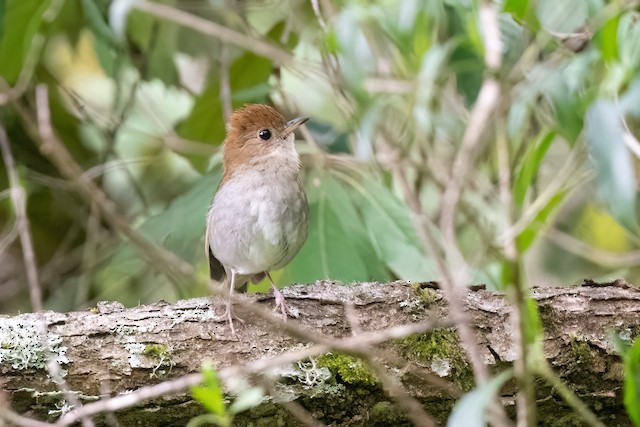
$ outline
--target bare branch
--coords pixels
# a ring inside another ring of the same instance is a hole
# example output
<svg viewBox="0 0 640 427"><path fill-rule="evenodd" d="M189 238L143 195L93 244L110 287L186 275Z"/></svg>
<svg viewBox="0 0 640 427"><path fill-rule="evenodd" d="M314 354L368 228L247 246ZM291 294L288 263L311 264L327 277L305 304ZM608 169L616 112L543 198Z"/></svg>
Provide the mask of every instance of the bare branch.
<svg viewBox="0 0 640 427"><path fill-rule="evenodd" d="M576 396L572 390L552 371L548 364L545 363L545 366L537 371L540 374L547 380L569 405L569 406L573 408L590 427L605 427L605 424L600 421L595 415L584 403L580 398Z"/></svg>
<svg viewBox="0 0 640 427"><path fill-rule="evenodd" d="M590 245L572 236L557 229L548 229L545 233L546 238L563 249L596 264L613 268L621 268L637 266L640 262L640 251L622 252L620 253L607 251Z"/></svg>
<svg viewBox="0 0 640 427"><path fill-rule="evenodd" d="M40 312L43 308L42 293L38 276L36 259L32 235L30 229L26 206L26 193L20 182L6 131L4 127L0 124L0 149L8 175L11 192L11 197L13 204L16 217L16 226L20 239L27 278L32 309Z"/></svg>
<svg viewBox="0 0 640 427"><path fill-rule="evenodd" d="M241 48L267 58L284 65L294 65L294 56L282 49L263 40L251 37L214 22L206 20L173 7L144 0L138 0L133 3L134 8L161 19L176 23L206 35L212 36L224 42Z"/></svg>
<svg viewBox="0 0 640 427"><path fill-rule="evenodd" d="M82 418L106 412L113 412L140 404L140 403L153 398L178 392L201 383L202 375L198 373L193 373L170 381L166 381L156 385L143 387L138 389L134 392L113 397L88 404L73 410L62 416L54 425L57 426L68 426L73 424Z"/></svg>

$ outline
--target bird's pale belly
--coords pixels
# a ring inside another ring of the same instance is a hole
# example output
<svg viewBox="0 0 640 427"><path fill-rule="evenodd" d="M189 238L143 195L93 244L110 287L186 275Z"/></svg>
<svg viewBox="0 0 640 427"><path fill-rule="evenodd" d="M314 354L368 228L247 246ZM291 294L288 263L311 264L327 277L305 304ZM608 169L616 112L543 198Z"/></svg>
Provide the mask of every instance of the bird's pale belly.
<svg viewBox="0 0 640 427"><path fill-rule="evenodd" d="M224 265L243 275L251 275L284 267L298 252L307 237L307 210L305 196L297 180L276 190L264 185L245 185L249 181L245 179L238 182L228 182L216 196L210 211L210 220L220 226L211 228L209 240L213 254Z"/></svg>

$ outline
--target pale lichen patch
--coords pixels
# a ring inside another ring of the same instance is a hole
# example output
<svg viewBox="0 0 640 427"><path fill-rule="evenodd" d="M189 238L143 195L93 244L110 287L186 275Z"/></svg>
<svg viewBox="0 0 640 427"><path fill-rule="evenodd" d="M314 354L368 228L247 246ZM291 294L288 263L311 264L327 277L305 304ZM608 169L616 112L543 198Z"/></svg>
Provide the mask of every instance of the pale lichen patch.
<svg viewBox="0 0 640 427"><path fill-rule="evenodd" d="M37 369L44 369L50 356L57 364L68 364L69 360L66 355L67 347L62 345L62 337L38 327L38 322L28 319L6 317L0 323L0 365L5 364L9 365L16 370L21 370L30 368Z"/></svg>

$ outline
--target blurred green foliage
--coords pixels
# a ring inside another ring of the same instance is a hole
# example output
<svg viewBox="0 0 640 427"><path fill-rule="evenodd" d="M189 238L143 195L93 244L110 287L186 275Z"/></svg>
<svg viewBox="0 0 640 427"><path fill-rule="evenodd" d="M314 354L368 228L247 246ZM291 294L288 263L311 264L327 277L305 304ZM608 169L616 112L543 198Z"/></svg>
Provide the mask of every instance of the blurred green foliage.
<svg viewBox="0 0 640 427"><path fill-rule="evenodd" d="M407 279L421 282L439 278L436 259L428 256L415 224L422 221L438 243L441 201L475 100L488 70L485 64L485 33L478 16L477 0L320 1L316 11L309 1L164 0L156 4L189 13L190 23L161 19L127 1L4 0L0 2L0 111L27 195L28 212L46 307L57 310L79 309L106 298L129 304L208 294L203 246L204 218L218 182L226 111L248 102L273 103L290 118L299 113L312 117L300 146L310 207L310 237L296 259L273 278L281 285L326 278L345 281ZM614 255L638 250L637 191L640 109L640 28L637 11L617 2L598 0L537 1L507 0L501 4L500 24L503 64L496 76L501 85L499 104L480 140L475 161L469 168L455 220L458 243L474 280L502 289L516 276L528 284L568 284L587 276L623 275L634 281L639 271L631 256L616 262ZM197 276L191 283L174 284L141 258L137 248L123 240L38 149L37 107L34 92L37 85L47 85L54 130L76 161L117 205L120 213L139 232L196 266ZM1 192L0 311L29 310L27 287L11 200ZM233 32L230 40L197 29L211 21ZM506 235L514 236L518 253L514 260L503 253ZM240 34L255 42L241 49ZM508 170L500 169L500 155L506 155ZM0 185L7 189L7 173L2 169ZM500 153L499 138L506 139L506 153ZM502 178L507 171L506 198ZM521 275L504 274L516 268Z"/></svg>
<svg viewBox="0 0 640 427"><path fill-rule="evenodd" d="M289 266L272 276L279 285L325 279L346 281L438 280L445 270L464 268L471 280L499 290L515 285L570 284L585 277L625 276L630 281L638 280L640 259L637 188L640 124L640 30L637 2L606 2L602 0L507 0L491 3L474 0L317 0L260 1L254 0L162 0L155 2L120 0L0 0L0 124L6 129L26 203L45 308L61 311L85 308L101 300L117 300L127 305L209 294L203 244L205 215L221 176L221 152L227 113L248 102L275 104L287 117L311 116L299 144L310 211L309 240ZM126 239L52 162L42 142L42 115L49 112L53 130L87 177L103 190L132 229L194 266L194 278L175 283ZM20 240L5 160L0 169L0 312L14 313L31 309ZM466 133L484 81L494 78L500 84L495 107L474 140L453 219L455 239L464 263L452 259L437 225L442 221L443 195L451 188ZM204 382L192 392L210 413L191 422L229 424L234 414L261 402L263 391L251 387L227 408L213 368L204 367ZM463 397L456 412L481 422L488 400L509 374L504 373ZM631 418L638 424L638 340L625 354L625 401ZM542 327L534 303L522 294L517 300L526 339L523 354L538 350ZM501 65L495 69L487 65L490 28L479 12L483 3L498 9ZM46 86L50 111L45 111L37 95ZM264 282L252 290L268 289Z"/></svg>
<svg viewBox="0 0 640 427"><path fill-rule="evenodd" d="M637 338L633 343L622 348L622 354L624 362L625 377L624 386L624 399L625 407L630 418L635 426L640 426L640 408L638 404L640 401L640 342Z"/></svg>

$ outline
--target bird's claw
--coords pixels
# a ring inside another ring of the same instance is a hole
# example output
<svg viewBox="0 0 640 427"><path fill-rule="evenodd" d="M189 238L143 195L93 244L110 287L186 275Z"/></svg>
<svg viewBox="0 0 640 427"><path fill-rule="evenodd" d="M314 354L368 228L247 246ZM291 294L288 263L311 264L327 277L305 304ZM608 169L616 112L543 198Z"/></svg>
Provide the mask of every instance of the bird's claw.
<svg viewBox="0 0 640 427"><path fill-rule="evenodd" d="M283 320L286 321L288 317L296 318L298 317L297 313L293 312L287 305L284 297L280 291L274 286L273 288L275 303L273 311L275 312L280 311Z"/></svg>
<svg viewBox="0 0 640 427"><path fill-rule="evenodd" d="M246 322L241 318L236 315L233 310L231 304L227 304L224 314L213 318L213 322L227 322L230 328L233 337L237 339L237 336L235 330L234 323L234 319L239 321L243 326Z"/></svg>

